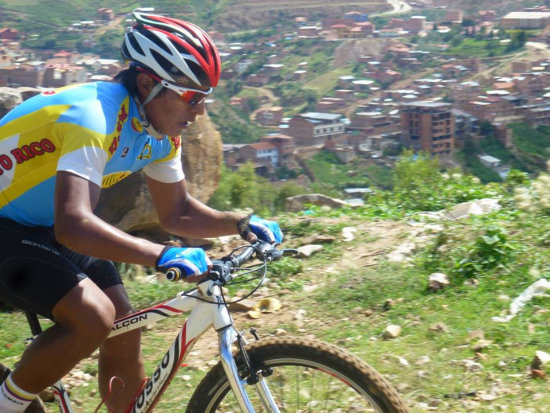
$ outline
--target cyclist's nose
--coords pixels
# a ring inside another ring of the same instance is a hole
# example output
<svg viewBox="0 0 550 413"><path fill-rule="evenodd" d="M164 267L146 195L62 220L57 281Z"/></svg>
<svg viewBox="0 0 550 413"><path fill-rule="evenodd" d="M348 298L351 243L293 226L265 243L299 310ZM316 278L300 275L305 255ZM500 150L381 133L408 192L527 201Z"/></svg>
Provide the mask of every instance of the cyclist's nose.
<svg viewBox="0 0 550 413"><path fill-rule="evenodd" d="M196 113L200 115L203 115L205 111L205 107L206 105L205 101L202 101L202 102L195 105L191 107L191 112Z"/></svg>

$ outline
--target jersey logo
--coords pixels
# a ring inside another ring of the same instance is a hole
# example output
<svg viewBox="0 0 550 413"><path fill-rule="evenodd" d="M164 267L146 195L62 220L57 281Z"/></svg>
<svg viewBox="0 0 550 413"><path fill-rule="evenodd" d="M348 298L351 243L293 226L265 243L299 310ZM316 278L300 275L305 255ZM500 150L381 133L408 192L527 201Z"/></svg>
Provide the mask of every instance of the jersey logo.
<svg viewBox="0 0 550 413"><path fill-rule="evenodd" d="M125 121L128 117L126 106L127 105L123 104L120 109L119 114L118 112L118 117L115 136L114 137L110 145L109 150L110 154L114 154L118 147L120 138L120 134L122 130Z"/></svg>
<svg viewBox="0 0 550 413"><path fill-rule="evenodd" d="M177 151L179 148L181 144L181 137L179 136L175 136L177 137L170 137L171 140L174 146L174 149Z"/></svg>
<svg viewBox="0 0 550 413"><path fill-rule="evenodd" d="M14 166L14 160L16 164L20 164L35 157L54 152L56 148L54 143L48 139L46 138L39 141L35 141L10 150L9 152L11 156L5 153L0 153L0 175L2 175L6 172L10 171ZM19 137L17 134L14 138L17 140Z"/></svg>
<svg viewBox="0 0 550 413"><path fill-rule="evenodd" d="M141 122L138 118L134 117L133 116L131 123L132 129L136 132L140 133L143 131L143 127Z"/></svg>
<svg viewBox="0 0 550 413"><path fill-rule="evenodd" d="M128 147L124 147L122 152L121 154L121 158L125 158L126 157L128 153L130 148Z"/></svg>
<svg viewBox="0 0 550 413"><path fill-rule="evenodd" d="M102 188L108 188L130 175L132 173L129 171L126 171L122 172L117 172L109 174L103 177L102 182Z"/></svg>
<svg viewBox="0 0 550 413"><path fill-rule="evenodd" d="M147 159L151 159L152 155L152 147L149 143L149 140L147 140L140 154L137 158L139 160Z"/></svg>

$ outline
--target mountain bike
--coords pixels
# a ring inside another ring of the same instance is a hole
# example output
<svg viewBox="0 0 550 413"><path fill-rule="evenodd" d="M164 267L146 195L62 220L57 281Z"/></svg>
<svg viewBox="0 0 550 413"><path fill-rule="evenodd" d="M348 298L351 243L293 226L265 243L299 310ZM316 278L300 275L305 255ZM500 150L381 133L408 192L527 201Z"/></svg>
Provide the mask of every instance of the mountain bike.
<svg viewBox="0 0 550 413"><path fill-rule="evenodd" d="M346 350L320 341L295 337L271 337L259 339L255 330L250 331L255 340L249 343L244 334L235 328L222 287L231 283L259 280L247 297L261 286L266 276L268 263L296 250L280 249L261 241L236 248L226 257L212 261L212 268L207 278L191 290L178 293L174 298L115 321L110 337L150 325L160 320L190 312L182 327L150 378L146 381L126 411L134 413L151 412L159 400L200 336L211 327L218 333L219 362L208 372L196 388L188 403L186 411L194 413L233 412L314 412L318 413L363 412L403 413L409 411L395 390L376 370ZM61 380L51 387L62 413L74 413L69 396ZM42 332L37 315L27 313L27 318L34 337ZM182 277L177 269L170 269L166 273L167 280L176 281Z"/></svg>

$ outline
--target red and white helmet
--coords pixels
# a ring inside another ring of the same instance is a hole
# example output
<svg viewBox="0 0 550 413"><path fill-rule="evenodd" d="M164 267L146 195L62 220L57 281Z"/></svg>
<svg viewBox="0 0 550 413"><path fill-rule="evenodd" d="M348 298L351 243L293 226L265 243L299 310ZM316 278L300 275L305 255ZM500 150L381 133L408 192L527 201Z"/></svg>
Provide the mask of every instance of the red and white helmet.
<svg viewBox="0 0 550 413"><path fill-rule="evenodd" d="M221 66L219 54L216 46L207 33L196 25L183 20L145 13L132 12L137 22L125 35L121 51L124 58L140 66L167 81L175 83L180 83L185 79L191 80L196 86L205 87L216 87L220 76Z"/></svg>

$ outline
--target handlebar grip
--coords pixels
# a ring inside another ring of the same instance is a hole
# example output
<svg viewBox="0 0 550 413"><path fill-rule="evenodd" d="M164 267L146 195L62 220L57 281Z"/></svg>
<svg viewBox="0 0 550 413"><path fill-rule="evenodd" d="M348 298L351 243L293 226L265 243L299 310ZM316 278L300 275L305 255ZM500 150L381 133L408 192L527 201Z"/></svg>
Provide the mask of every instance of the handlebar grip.
<svg viewBox="0 0 550 413"><path fill-rule="evenodd" d="M167 280L170 281L177 281L183 278L182 275L180 268L172 267L168 269L165 274Z"/></svg>

